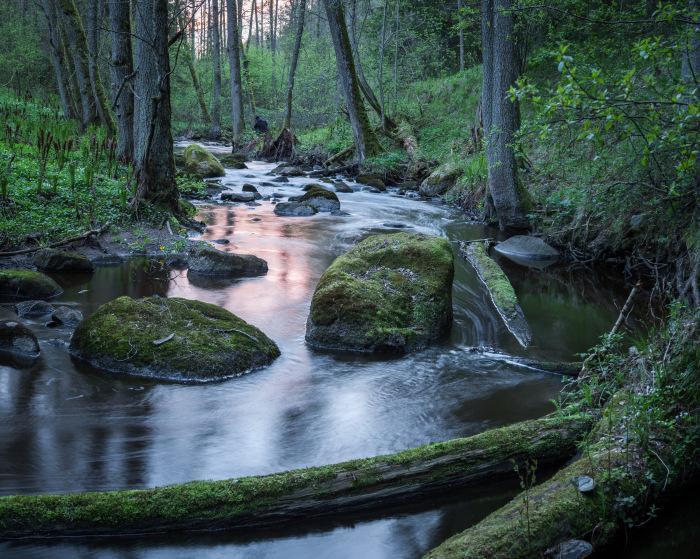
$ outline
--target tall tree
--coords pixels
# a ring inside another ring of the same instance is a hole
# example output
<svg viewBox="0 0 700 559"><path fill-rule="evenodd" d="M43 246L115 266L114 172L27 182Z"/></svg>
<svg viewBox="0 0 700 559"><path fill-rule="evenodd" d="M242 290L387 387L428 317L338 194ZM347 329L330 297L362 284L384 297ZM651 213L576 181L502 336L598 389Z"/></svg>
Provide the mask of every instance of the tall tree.
<svg viewBox="0 0 700 559"><path fill-rule="evenodd" d="M136 77L135 82L135 100L134 155L137 184L136 204L145 200L166 208L178 214L178 192L176 184L171 125L169 38L168 0L134 0Z"/></svg>
<svg viewBox="0 0 700 559"><path fill-rule="evenodd" d="M54 71L58 91L62 109L65 115L69 117L74 118L78 116L74 113L74 109L70 98L69 87L63 62L60 35L58 28L59 23L55 7L54 0L41 0L41 7L46 19L48 35L47 38L49 55Z"/></svg>
<svg viewBox="0 0 700 559"><path fill-rule="evenodd" d="M227 47L230 73L230 81L232 112L232 148L234 151L239 147L241 140L241 136L245 129L243 99L243 92L241 75L240 48L241 43L239 36L237 12L235 0L226 0L227 12L227 25L228 43Z"/></svg>
<svg viewBox="0 0 700 559"><path fill-rule="evenodd" d="M287 88L285 118L284 116L283 128L291 128L292 104L294 83L296 70L298 63L303 34L305 15L306 0L296 0L296 25L297 23L295 39L290 66Z"/></svg>
<svg viewBox="0 0 700 559"><path fill-rule="evenodd" d="M87 84L80 84L81 90L87 86L92 94L98 114L103 125L112 133L116 130L110 110L106 92L99 73L88 48L88 38L74 0L58 0L69 29L69 40L75 52L75 56L80 59L76 64L76 69L79 65L87 80ZM98 31L92 28L97 26L97 18L90 9L87 18L91 36ZM93 6L96 2L89 2Z"/></svg>
<svg viewBox="0 0 700 559"><path fill-rule="evenodd" d="M359 162L363 161L365 157L377 154L381 150L375 134L372 129L363 103L354 62L342 0L323 0L331 36L336 56L336 62L354 138L356 157Z"/></svg>
<svg viewBox="0 0 700 559"><path fill-rule="evenodd" d="M213 84L211 106L211 124L210 135L214 138L219 138L221 134L221 67L220 54L221 44L219 31L220 29L219 25L220 17L218 0L212 0L211 8L212 24L212 53L213 75Z"/></svg>
<svg viewBox="0 0 700 559"><path fill-rule="evenodd" d="M517 81L519 65L515 45L514 19L512 11L511 0L482 0L483 85L482 99L488 170L488 188L501 229L516 229L528 227L521 190L518 183L517 166L514 147L515 135L519 122L519 115L517 102L509 98L509 89Z"/></svg>
<svg viewBox="0 0 700 559"><path fill-rule="evenodd" d="M117 156L121 162L129 162L133 160L134 150L134 102L133 91L130 82L134 77L131 34L131 25L130 2L122 0L108 0L109 24L111 39L111 57L110 68L111 84L113 95L113 106L117 119L118 138L117 143Z"/></svg>
<svg viewBox="0 0 700 559"><path fill-rule="evenodd" d="M461 24L462 0L457 0L457 10L459 29L458 35L459 41L459 68L460 72L465 70L465 59L464 36L464 30Z"/></svg>

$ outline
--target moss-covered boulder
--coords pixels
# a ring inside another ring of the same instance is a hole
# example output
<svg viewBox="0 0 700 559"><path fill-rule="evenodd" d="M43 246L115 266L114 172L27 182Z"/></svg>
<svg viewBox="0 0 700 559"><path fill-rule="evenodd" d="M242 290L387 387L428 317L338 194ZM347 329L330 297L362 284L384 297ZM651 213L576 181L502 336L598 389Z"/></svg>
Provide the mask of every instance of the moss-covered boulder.
<svg viewBox="0 0 700 559"><path fill-rule="evenodd" d="M70 349L72 355L106 371L180 382L206 382L220 380L243 374L270 364L280 355L277 345L261 331L223 308L207 303L179 298L151 297L137 300L124 296L103 305L92 315L80 323L71 340Z"/></svg>
<svg viewBox="0 0 700 559"><path fill-rule="evenodd" d="M440 166L427 177L420 185L419 192L422 196L431 197L441 195L454 185L457 180L462 174L462 169L451 163L447 163Z"/></svg>
<svg viewBox="0 0 700 559"><path fill-rule="evenodd" d="M14 299L48 299L56 296L62 293L62 289L53 279L42 273L34 271L17 269L0 270L0 297L6 297Z"/></svg>
<svg viewBox="0 0 700 559"><path fill-rule="evenodd" d="M248 167L245 164L245 156L242 154L234 153L219 156L219 160L222 165L227 168L240 169L244 169Z"/></svg>
<svg viewBox="0 0 700 559"><path fill-rule="evenodd" d="M253 255L229 253L218 250L208 245L203 245L193 249L188 259L189 272L194 274L217 277L227 277L232 278L257 276L266 274L269 268L266 261Z"/></svg>
<svg viewBox="0 0 700 559"><path fill-rule="evenodd" d="M192 144L187 147L183 154L185 172L207 178L224 176L225 172L224 168L220 161L211 153L203 147L197 144Z"/></svg>
<svg viewBox="0 0 700 559"><path fill-rule="evenodd" d="M454 273L453 253L450 244L446 239L402 232L370 236L362 241L347 253L337 258L322 276L313 296L306 332L306 342L314 348L377 353L403 353L424 347L439 340L450 331L452 320L452 285Z"/></svg>
<svg viewBox="0 0 700 559"><path fill-rule="evenodd" d="M94 270L94 265L85 255L71 251L60 250L52 248L46 248L36 252L33 257L33 262L39 270L52 271L69 271L90 272Z"/></svg>
<svg viewBox="0 0 700 559"><path fill-rule="evenodd" d="M356 178L356 182L372 187L381 191L386 191L386 185L382 177L376 174L370 173L359 174Z"/></svg>
<svg viewBox="0 0 700 559"><path fill-rule="evenodd" d="M303 195L293 200L303 203L312 207L317 211L322 212L332 212L340 210L340 201L335 193L320 186L321 185L312 184Z"/></svg>

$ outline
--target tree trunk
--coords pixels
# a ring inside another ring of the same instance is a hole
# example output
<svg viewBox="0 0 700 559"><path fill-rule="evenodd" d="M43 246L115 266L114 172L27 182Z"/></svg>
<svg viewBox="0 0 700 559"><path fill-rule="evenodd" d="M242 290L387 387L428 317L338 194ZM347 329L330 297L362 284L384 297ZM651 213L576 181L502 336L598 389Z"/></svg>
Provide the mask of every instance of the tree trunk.
<svg viewBox="0 0 700 559"><path fill-rule="evenodd" d="M55 5L53 0L42 0L41 5L47 21L48 37L48 49L56 80L57 89L63 110L65 115L70 118L74 118L78 116L73 112L73 107L71 103L65 69L62 63L62 53L60 37L57 27L59 25Z"/></svg>
<svg viewBox="0 0 700 559"><path fill-rule="evenodd" d="M386 35L387 12L388 6L388 0L385 0L383 8L380 40L379 57L379 63L378 78L380 98L379 100L380 104L380 120L384 129L386 128L385 98L384 91L384 78L383 74L384 62L384 58Z"/></svg>
<svg viewBox="0 0 700 559"><path fill-rule="evenodd" d="M236 480L202 481L167 486L154 489L51 495L0 497L0 537L130 534L205 529L245 529L298 524L301 519L381 510L399 503L413 502L462 487L480 485L495 479L514 478L513 464L536 458L541 465L561 463L574 454L578 440L588 432L592 421L584 415L566 416L561 415L518 423L465 438L430 444L394 454L311 468ZM170 511L166 518L162 515L164 510Z"/></svg>
<svg viewBox="0 0 700 559"><path fill-rule="evenodd" d="M213 85L211 107L211 125L210 134L212 138L217 139L221 136L221 79L220 42L219 25L220 17L218 0L212 0L212 38L213 42L212 49L213 77Z"/></svg>
<svg viewBox="0 0 700 559"><path fill-rule="evenodd" d="M116 128L112 115L109 108L110 103L99 72L99 68L97 62L99 38L99 30L103 13L103 3L93 0L86 3L86 24L85 29L88 52L88 71L91 83L91 87L95 100L95 105L101 122L112 134Z"/></svg>
<svg viewBox="0 0 700 559"><path fill-rule="evenodd" d="M182 55L188 68L199 106L202 119L205 123L210 124L211 120L209 112L206 103L204 92L195 67L193 59L187 49L184 49Z"/></svg>
<svg viewBox="0 0 700 559"><path fill-rule="evenodd" d="M113 96L113 105L117 119L118 134L117 147L117 157L121 162L133 162L134 150L134 102L133 91L130 82L134 78L131 36L131 26L130 3L122 0L109 0L109 23L111 38L111 62L110 67L111 85Z"/></svg>
<svg viewBox="0 0 700 559"><path fill-rule="evenodd" d="M82 77L78 77L82 95L85 90L88 96L93 98L100 120L110 133L114 133L115 127L113 119L109 109L109 105L105 89L93 58L90 54L88 43L88 38L74 0L57 0L68 24L69 41L77 56L80 60L76 62L76 68L80 67L86 83L80 84ZM90 37L96 36L97 17L95 3L88 2L88 28L90 32Z"/></svg>
<svg viewBox="0 0 700 559"><path fill-rule="evenodd" d="M241 76L240 49L240 44L236 6L235 0L226 0L227 4L227 16L228 52L230 75L230 80L232 111L232 128L233 132L232 143L232 148L234 152L241 143L241 137L245 127L243 105L243 92Z"/></svg>
<svg viewBox="0 0 700 559"><path fill-rule="evenodd" d="M274 0L268 0L268 8L269 28L270 36L269 40L270 44L270 49L274 57L276 49L275 25L274 14Z"/></svg>
<svg viewBox="0 0 700 559"><path fill-rule="evenodd" d="M135 63L137 70L135 85L135 144L134 154L137 183L136 205L141 201L149 201L178 214L178 193L176 183L171 126L170 78L171 73L168 48L168 0L136 0L135 35Z"/></svg>
<svg viewBox="0 0 700 559"><path fill-rule="evenodd" d="M295 40L290 66L287 89L286 104L286 108L284 120L282 128L291 128L292 104L295 75L302 41L305 16L305 8L306 0L297 0L297 7L296 20L297 26Z"/></svg>
<svg viewBox="0 0 700 559"><path fill-rule="evenodd" d="M459 68L460 72L464 71L465 67L465 61L464 38L464 30L461 26L461 18L462 0L457 0L458 18L460 24L459 33Z"/></svg>
<svg viewBox="0 0 700 559"><path fill-rule="evenodd" d="M372 129L363 103L354 62L353 55L347 28L342 0L323 0L336 56L337 67L343 90L354 138L358 162L362 162L366 157L379 153L380 147L376 137Z"/></svg>
<svg viewBox="0 0 700 559"><path fill-rule="evenodd" d="M482 5L482 27L484 56L483 79L483 97L487 160L488 164L488 185L501 229L523 229L528 225L518 180L514 144L518 123L518 110L517 103L509 98L509 88L515 84L519 67L514 42L514 20L511 10L511 0L483 0Z"/></svg>

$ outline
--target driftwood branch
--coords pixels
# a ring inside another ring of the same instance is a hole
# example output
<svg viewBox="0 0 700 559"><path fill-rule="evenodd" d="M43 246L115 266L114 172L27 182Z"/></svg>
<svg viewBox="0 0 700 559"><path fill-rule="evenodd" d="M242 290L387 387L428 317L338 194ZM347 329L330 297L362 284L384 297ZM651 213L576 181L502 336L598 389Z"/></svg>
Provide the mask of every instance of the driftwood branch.
<svg viewBox="0 0 700 559"><path fill-rule="evenodd" d="M12 251L0 252L0 257L6 257L24 254L28 254L45 248L53 248L65 245L74 242L86 239L92 236L98 236L105 232L109 225L105 225L100 228L88 231L80 235L72 237L59 241L50 244L45 246L40 246Z"/></svg>

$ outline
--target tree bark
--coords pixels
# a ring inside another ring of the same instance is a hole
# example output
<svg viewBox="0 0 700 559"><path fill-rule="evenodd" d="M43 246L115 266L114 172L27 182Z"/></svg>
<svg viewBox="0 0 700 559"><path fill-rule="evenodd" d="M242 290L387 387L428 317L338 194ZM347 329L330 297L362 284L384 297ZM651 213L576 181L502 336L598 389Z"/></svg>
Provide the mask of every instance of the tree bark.
<svg viewBox="0 0 700 559"><path fill-rule="evenodd" d="M482 0L482 37L484 54L483 79L483 98L487 161L488 165L488 185L501 229L521 229L527 227L527 220L518 179L514 145L518 122L518 104L509 98L509 88L514 85L518 76L518 62L514 42L514 20L511 8L511 0Z"/></svg>
<svg viewBox="0 0 700 559"><path fill-rule="evenodd" d="M245 127L243 105L243 92L241 75L240 50L240 43L236 5L235 0L226 0L227 4L227 23L228 45L227 49L228 53L230 73L230 81L232 112L232 148L234 152L241 143L241 137Z"/></svg>
<svg viewBox="0 0 700 559"><path fill-rule="evenodd" d="M130 3L122 0L109 0L109 23L111 38L111 62L110 66L111 86L113 97L113 105L117 119L118 138L117 143L117 157L121 162L133 162L134 150L134 100L131 82L134 78L131 33L131 24Z"/></svg>
<svg viewBox="0 0 700 559"><path fill-rule="evenodd" d="M461 25L461 18L462 0L457 0L458 18L460 21L459 36L458 34L459 42L459 68L460 72L464 71L465 67L465 61L464 38L464 31Z"/></svg>
<svg viewBox="0 0 700 559"><path fill-rule="evenodd" d="M53 495L0 497L0 537L130 534L188 530L245 529L297 524L301 519L378 510L392 506L492 480L514 477L513 462L520 463L527 459L536 459L540 465L561 463L575 453L577 441L590 429L591 421L584 415L550 417L518 423L469 437L431 444L394 454L275 474L231 480L193 482L152 489Z"/></svg>
<svg viewBox="0 0 700 559"><path fill-rule="evenodd" d="M77 114L74 114L66 78L66 70L63 66L62 59L62 53L60 35L57 27L59 24L55 5L53 0L41 0L41 6L46 18L48 34L47 38L49 55L54 72L61 105L65 115L70 118L76 118Z"/></svg>
<svg viewBox="0 0 700 559"><path fill-rule="evenodd" d="M97 62L99 38L99 29L104 12L103 11L104 5L96 0L93 0L86 3L86 20L85 33L88 57L88 72L90 79L91 87L95 100L95 104L100 120L110 133L114 133L116 129L115 123L109 107L110 103L99 72L99 68Z"/></svg>
<svg viewBox="0 0 700 559"><path fill-rule="evenodd" d="M380 147L374 132L371 127L362 99L346 22L342 0L323 0L336 56L337 67L346 103L354 138L356 158L361 162L367 157L379 153Z"/></svg>
<svg viewBox="0 0 700 559"><path fill-rule="evenodd" d="M78 79L82 96L84 92L88 98L92 97L101 122L107 129L109 133L113 133L115 129L113 118L109 110L109 105L105 89L99 74L90 54L86 32L74 0L58 0L60 8L64 14L68 29L67 30L69 41L77 59L75 63L76 71L80 66L80 72ZM96 13L89 8L95 4L90 1L88 13L88 23L91 34L96 31Z"/></svg>
<svg viewBox="0 0 700 559"><path fill-rule="evenodd" d="M135 138L134 155L137 186L136 205L142 201L148 201L178 214L178 192L175 180L175 172L171 126L170 79L168 0L136 0L135 21L135 63L137 70L135 82L135 121L134 134Z"/></svg>
<svg viewBox="0 0 700 559"><path fill-rule="evenodd" d="M303 34L305 15L306 0L297 0L296 21L297 25L294 45L290 65L287 89L286 104L286 108L284 120L282 129L291 128L292 107L293 93L296 69L297 67Z"/></svg>
<svg viewBox="0 0 700 559"><path fill-rule="evenodd" d="M221 44L219 30L220 17L218 0L212 0L212 39L213 43L212 48L213 80L213 84L211 106L211 125L210 134L212 138L217 139L221 136L221 67L220 54Z"/></svg>

